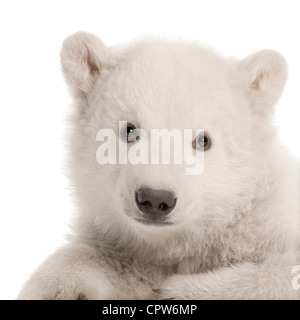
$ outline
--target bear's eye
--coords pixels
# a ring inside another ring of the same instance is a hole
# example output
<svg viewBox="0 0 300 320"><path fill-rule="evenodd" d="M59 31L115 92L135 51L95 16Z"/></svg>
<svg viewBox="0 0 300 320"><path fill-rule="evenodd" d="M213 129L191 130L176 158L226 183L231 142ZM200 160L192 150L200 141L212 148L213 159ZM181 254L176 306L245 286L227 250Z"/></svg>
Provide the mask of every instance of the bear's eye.
<svg viewBox="0 0 300 320"><path fill-rule="evenodd" d="M138 131L135 126L131 124L127 124L127 126L122 129L121 133L121 137L124 141L129 143L130 142L134 142L138 140L139 139L138 132Z"/></svg>
<svg viewBox="0 0 300 320"><path fill-rule="evenodd" d="M206 134L200 133L194 141L193 140L192 146L195 150L199 150L206 151L211 147L211 141L208 135Z"/></svg>

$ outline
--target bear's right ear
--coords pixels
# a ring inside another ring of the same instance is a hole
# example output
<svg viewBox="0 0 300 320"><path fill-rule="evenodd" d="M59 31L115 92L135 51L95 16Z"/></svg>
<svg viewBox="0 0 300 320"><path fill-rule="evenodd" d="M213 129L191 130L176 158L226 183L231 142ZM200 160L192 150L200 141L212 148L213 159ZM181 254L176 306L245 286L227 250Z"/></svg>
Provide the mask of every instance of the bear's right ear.
<svg viewBox="0 0 300 320"><path fill-rule="evenodd" d="M287 65L285 59L280 54L275 51L269 50L263 50L252 55L241 61L239 65L239 69L242 75L242 84L250 102L251 107L258 113L265 115L268 114L273 114L275 109L274 106L278 100L284 88L287 78Z"/></svg>
<svg viewBox="0 0 300 320"><path fill-rule="evenodd" d="M65 78L71 89L72 94L76 98L85 98L90 91L101 72L109 55L109 51L102 42L102 41L95 36L84 32L78 32L65 39L61 51L61 62L62 68Z"/></svg>

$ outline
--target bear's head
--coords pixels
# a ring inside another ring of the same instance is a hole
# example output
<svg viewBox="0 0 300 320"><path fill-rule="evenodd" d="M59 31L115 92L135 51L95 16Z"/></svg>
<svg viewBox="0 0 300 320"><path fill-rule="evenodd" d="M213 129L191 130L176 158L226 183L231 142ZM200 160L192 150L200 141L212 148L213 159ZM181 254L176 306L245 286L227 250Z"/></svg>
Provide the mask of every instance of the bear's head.
<svg viewBox="0 0 300 320"><path fill-rule="evenodd" d="M84 33L76 33L65 40L61 53L62 68L75 102L71 122L73 129L70 136L71 146L70 169L82 218L81 223L88 229L95 226L108 234L113 230L134 235L155 240L174 235L185 230L191 233L205 231L208 225L222 225L234 222L238 215L247 213L261 199L267 196L270 188L269 173L277 139L271 123L275 105L281 94L287 78L287 69L285 61L277 52L265 50L254 54L243 60L227 59L204 47L194 44L147 39L134 43L127 47L107 47L95 36ZM150 162L152 129L163 129L166 134L175 129L184 136L184 130L191 132L176 148L183 145L190 158L204 159L204 167L200 174L187 174L187 163L183 163L157 164ZM138 161L125 164L120 156L127 149ZM148 150L148 159L138 154ZM198 136L196 129L200 129Z"/></svg>

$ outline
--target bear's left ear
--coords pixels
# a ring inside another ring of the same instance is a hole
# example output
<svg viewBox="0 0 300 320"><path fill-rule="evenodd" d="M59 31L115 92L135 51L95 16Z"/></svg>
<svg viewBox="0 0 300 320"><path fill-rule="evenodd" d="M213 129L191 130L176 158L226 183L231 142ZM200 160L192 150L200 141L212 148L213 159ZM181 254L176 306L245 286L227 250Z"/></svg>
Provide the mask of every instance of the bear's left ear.
<svg viewBox="0 0 300 320"><path fill-rule="evenodd" d="M70 87L72 95L76 98L85 98L90 91L105 65L107 66L110 55L110 51L99 38L91 34L83 32L78 32L65 39L61 51L61 64L65 78Z"/></svg>
<svg viewBox="0 0 300 320"><path fill-rule="evenodd" d="M287 79L287 65L285 59L280 54L275 51L269 50L263 50L246 58L239 63L239 69L242 74L242 84L247 96L249 97L251 107L261 114L272 114L274 110L274 106L280 97Z"/></svg>

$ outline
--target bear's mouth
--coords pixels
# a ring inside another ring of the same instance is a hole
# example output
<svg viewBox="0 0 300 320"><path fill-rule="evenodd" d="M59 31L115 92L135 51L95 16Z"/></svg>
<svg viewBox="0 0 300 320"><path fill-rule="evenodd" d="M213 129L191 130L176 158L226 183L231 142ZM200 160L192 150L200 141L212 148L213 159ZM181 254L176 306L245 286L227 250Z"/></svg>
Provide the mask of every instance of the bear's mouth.
<svg viewBox="0 0 300 320"><path fill-rule="evenodd" d="M175 225L174 224L174 223L169 221L165 221L160 219L152 218L146 218L148 219L142 218L135 218L136 221L142 223L146 225L165 226Z"/></svg>

